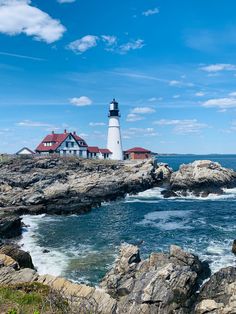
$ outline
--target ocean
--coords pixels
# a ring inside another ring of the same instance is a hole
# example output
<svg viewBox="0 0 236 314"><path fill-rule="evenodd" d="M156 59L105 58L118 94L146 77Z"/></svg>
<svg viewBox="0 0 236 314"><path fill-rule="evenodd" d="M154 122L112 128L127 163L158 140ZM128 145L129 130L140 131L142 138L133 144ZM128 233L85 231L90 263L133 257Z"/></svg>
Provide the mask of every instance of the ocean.
<svg viewBox="0 0 236 314"><path fill-rule="evenodd" d="M236 188L225 190L222 196L210 195L204 199L191 196L182 198L163 199L160 188L154 188L135 195L128 195L124 200L105 204L99 208L94 209L89 213L83 215L55 216L42 215L38 216L24 216L23 221L27 225L19 242L24 250L29 251L40 274L50 274L58 276L63 276L75 282L80 282L97 285L105 274L109 270L117 255L120 244L124 242L135 244L140 244L141 257L145 259L152 251L163 252L168 252L170 244L176 244L189 251L198 255L201 259L209 262L212 272L216 271L225 266L234 265L236 258L231 252L232 241L236 238ZM158 161L167 163L176 171L180 164L202 159L208 159L219 162L223 166L236 169L236 155L174 155L170 156L159 156ZM43 253L44 248L50 251L47 253Z"/></svg>

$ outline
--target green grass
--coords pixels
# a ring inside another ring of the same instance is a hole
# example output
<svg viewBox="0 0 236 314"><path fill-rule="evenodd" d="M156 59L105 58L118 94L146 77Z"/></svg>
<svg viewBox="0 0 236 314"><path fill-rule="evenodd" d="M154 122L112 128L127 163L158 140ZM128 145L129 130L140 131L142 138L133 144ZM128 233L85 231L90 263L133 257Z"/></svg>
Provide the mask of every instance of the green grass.
<svg viewBox="0 0 236 314"><path fill-rule="evenodd" d="M47 286L37 283L33 283L29 284L20 284L12 286L0 287L0 314L54 314L61 314L70 313L68 303L57 293L53 291Z"/></svg>

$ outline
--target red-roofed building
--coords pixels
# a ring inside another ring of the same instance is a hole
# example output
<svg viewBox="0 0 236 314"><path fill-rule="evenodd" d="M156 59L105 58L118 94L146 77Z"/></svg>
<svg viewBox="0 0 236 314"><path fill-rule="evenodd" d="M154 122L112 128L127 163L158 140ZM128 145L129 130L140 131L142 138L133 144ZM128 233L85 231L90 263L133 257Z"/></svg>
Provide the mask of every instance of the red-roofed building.
<svg viewBox="0 0 236 314"><path fill-rule="evenodd" d="M108 149L104 149L94 146L88 146L87 151L87 156L88 158L99 159L110 159L110 158L112 154L112 152Z"/></svg>
<svg viewBox="0 0 236 314"><path fill-rule="evenodd" d="M135 147L125 151L124 153L125 159L137 160L138 159L146 159L151 158L151 151L143 148L141 147Z"/></svg>
<svg viewBox="0 0 236 314"><path fill-rule="evenodd" d="M36 152L43 155L53 154L54 153L62 155L75 155L77 156L86 158L87 156L87 148L88 146L86 142L74 132L73 133L69 133L65 130L63 134L57 134L53 132L45 137L41 143L40 143L36 149Z"/></svg>

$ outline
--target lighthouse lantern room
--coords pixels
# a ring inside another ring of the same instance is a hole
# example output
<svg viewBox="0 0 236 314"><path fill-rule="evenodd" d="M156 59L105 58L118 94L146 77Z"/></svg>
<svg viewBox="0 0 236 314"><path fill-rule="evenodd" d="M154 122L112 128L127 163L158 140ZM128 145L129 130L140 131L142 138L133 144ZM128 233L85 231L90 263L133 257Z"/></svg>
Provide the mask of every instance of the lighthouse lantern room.
<svg viewBox="0 0 236 314"><path fill-rule="evenodd" d="M116 160L123 160L123 153L121 136L120 125L120 120L119 122L120 116L118 104L118 103L114 98L113 100L110 104L109 115L108 114L109 119L108 134L107 147L112 153L111 159Z"/></svg>

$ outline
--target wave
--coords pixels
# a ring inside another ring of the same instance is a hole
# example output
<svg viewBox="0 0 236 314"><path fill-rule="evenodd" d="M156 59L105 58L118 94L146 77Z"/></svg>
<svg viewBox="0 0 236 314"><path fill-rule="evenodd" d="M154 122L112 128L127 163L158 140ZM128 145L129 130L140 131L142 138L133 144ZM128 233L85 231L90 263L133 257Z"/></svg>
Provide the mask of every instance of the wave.
<svg viewBox="0 0 236 314"><path fill-rule="evenodd" d="M147 203L157 203L162 200L171 201L181 201L179 202L186 201L216 201L220 200L235 199L236 201L236 188L232 188L230 189L224 188L223 190L223 194L219 195L211 193L206 197L197 196L195 195L191 192L187 192L187 196L182 196L179 192L179 195L175 197L165 198L163 197L162 192L165 188L153 188L147 190L143 192L141 192L135 195L127 195L125 202L130 203L140 202Z"/></svg>
<svg viewBox="0 0 236 314"><path fill-rule="evenodd" d="M199 257L201 261L202 260L208 261L211 269L212 273L214 273L218 271L222 268L224 268L230 266L236 266L236 264L235 255L231 253L232 240L227 240L221 241L215 240L211 240L208 245L203 250L199 250L199 252L195 252ZM186 247L186 249L193 252L194 253L194 250L190 248Z"/></svg>
<svg viewBox="0 0 236 314"><path fill-rule="evenodd" d="M67 264L67 255L58 250L45 247L41 247L38 243L37 236L37 232L41 218L53 221L54 218L50 217L45 217L45 215L33 216L26 215L22 217L23 223L27 226L23 233L22 237L19 243L25 251L29 252L32 258L34 264L37 270L40 275L49 274L56 276L60 276L66 268ZM43 251L45 249L49 250L49 252L44 254Z"/></svg>

